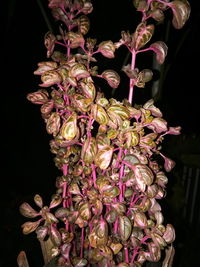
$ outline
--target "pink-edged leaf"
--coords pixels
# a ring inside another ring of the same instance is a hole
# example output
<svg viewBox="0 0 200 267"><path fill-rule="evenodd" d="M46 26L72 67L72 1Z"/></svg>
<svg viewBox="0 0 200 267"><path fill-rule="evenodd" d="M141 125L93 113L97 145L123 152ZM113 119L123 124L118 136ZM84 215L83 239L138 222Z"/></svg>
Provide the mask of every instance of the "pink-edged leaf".
<svg viewBox="0 0 200 267"><path fill-rule="evenodd" d="M134 215L134 226L138 227L142 229L146 228L148 225L147 219L146 215L142 212L136 212Z"/></svg>
<svg viewBox="0 0 200 267"><path fill-rule="evenodd" d="M49 7L50 8L54 8L59 7L66 8L68 5L68 1L64 0L49 0L48 8Z"/></svg>
<svg viewBox="0 0 200 267"><path fill-rule="evenodd" d="M151 111L152 115L154 115L156 117L162 117L163 115L159 108L155 107L154 104L154 100L152 99L148 100L143 106L143 108Z"/></svg>
<svg viewBox="0 0 200 267"><path fill-rule="evenodd" d="M55 84L58 84L62 82L62 78L60 74L55 70L51 70L44 72L41 76L42 84L39 85L42 87L47 87L51 86Z"/></svg>
<svg viewBox="0 0 200 267"><path fill-rule="evenodd" d="M179 126L175 127L169 127L168 134L175 135L179 135L181 130L181 127Z"/></svg>
<svg viewBox="0 0 200 267"><path fill-rule="evenodd" d="M117 88L119 85L120 81L120 77L117 72L116 72L112 70L106 70L101 74L102 78L104 78L112 88Z"/></svg>
<svg viewBox="0 0 200 267"><path fill-rule="evenodd" d="M162 156L164 160L164 167L167 172L169 172L174 168L176 163L171 159L167 157L162 154Z"/></svg>
<svg viewBox="0 0 200 267"><path fill-rule="evenodd" d="M154 179L154 175L150 168L146 165L142 164L135 164L133 168L134 173L136 178L136 181L139 182L141 181L144 182L145 185L150 185L152 184Z"/></svg>
<svg viewBox="0 0 200 267"><path fill-rule="evenodd" d="M47 121L46 128L46 129L49 134L53 134L53 136L56 136L58 133L60 129L60 124L61 124L60 120L60 116L58 112L52 112L50 116Z"/></svg>
<svg viewBox="0 0 200 267"><path fill-rule="evenodd" d="M114 43L110 40L108 41L104 41L99 44L99 46L98 51L104 56L108 58L114 58L115 47Z"/></svg>
<svg viewBox="0 0 200 267"><path fill-rule="evenodd" d="M167 45L163 42L161 41L157 41L150 45L150 47L156 54L156 59L159 64L163 64L166 56L167 54L168 49Z"/></svg>
<svg viewBox="0 0 200 267"><path fill-rule="evenodd" d="M90 26L90 21L88 17L84 15L83 15L79 17L78 20L78 25L79 31L82 32L80 33L84 35L88 33Z"/></svg>
<svg viewBox="0 0 200 267"><path fill-rule="evenodd" d="M49 206L51 208L49 209L56 207L61 204L62 200L62 198L60 194L54 194L52 197L52 199Z"/></svg>
<svg viewBox="0 0 200 267"><path fill-rule="evenodd" d="M40 110L42 114L47 115L51 112L54 106L54 100L52 99L50 100L49 100L41 106Z"/></svg>
<svg viewBox="0 0 200 267"><path fill-rule="evenodd" d="M55 45L56 39L56 38L53 33L51 33L50 31L46 33L44 37L44 43L47 49L47 58L49 58L53 53Z"/></svg>
<svg viewBox="0 0 200 267"><path fill-rule="evenodd" d="M133 0L133 4L137 10L138 11L143 11L143 12L147 10L148 9L148 5L147 0Z"/></svg>
<svg viewBox="0 0 200 267"><path fill-rule="evenodd" d="M43 104L47 102L48 100L48 96L49 96L48 92L44 89L42 89L35 92L31 93L30 92L27 96L27 99L33 103L36 104Z"/></svg>
<svg viewBox="0 0 200 267"><path fill-rule="evenodd" d="M130 237L132 229L132 224L129 218L125 216L119 216L119 223L118 230L121 240L124 241L128 240L129 236Z"/></svg>
<svg viewBox="0 0 200 267"><path fill-rule="evenodd" d="M146 258L148 261L157 262L160 260L161 256L161 251L159 246L152 242L149 242L148 244L149 254L148 252L145 254Z"/></svg>
<svg viewBox="0 0 200 267"><path fill-rule="evenodd" d="M95 138L91 137L92 138L87 138L85 141L83 147L82 145L81 158L86 164L91 164L93 161L97 152L97 149L96 142Z"/></svg>
<svg viewBox="0 0 200 267"><path fill-rule="evenodd" d="M80 83L81 88L85 97L88 98L94 99L96 95L96 89L94 84L91 78L89 77L87 78L82 80Z"/></svg>
<svg viewBox="0 0 200 267"><path fill-rule="evenodd" d="M107 237L108 233L108 226L107 222L103 219L101 218L100 222L98 223L95 230L96 234L99 238L102 238Z"/></svg>
<svg viewBox="0 0 200 267"><path fill-rule="evenodd" d="M104 108L101 106L97 104L94 104L93 106L92 104L91 115L100 125L106 125L108 122L109 118Z"/></svg>
<svg viewBox="0 0 200 267"><path fill-rule="evenodd" d="M149 42L154 32L154 25L152 24L148 25L147 26L145 22L143 22L138 25L134 34L133 35L133 41L135 50L139 50L142 47L147 43Z"/></svg>
<svg viewBox="0 0 200 267"><path fill-rule="evenodd" d="M19 267L29 267L29 265L26 255L25 251L20 251L20 252L17 257L17 263Z"/></svg>
<svg viewBox="0 0 200 267"><path fill-rule="evenodd" d="M48 232L48 227L46 226L39 226L36 230L37 238L40 240L45 240L43 239L47 236Z"/></svg>
<svg viewBox="0 0 200 267"><path fill-rule="evenodd" d="M61 235L57 228L53 223L50 228L50 238L53 244L58 247L61 245Z"/></svg>
<svg viewBox="0 0 200 267"><path fill-rule="evenodd" d="M84 65L80 63L75 64L74 67L73 65L69 71L69 76L77 79L78 80L82 78L86 78L90 76L90 73L89 73Z"/></svg>
<svg viewBox="0 0 200 267"><path fill-rule="evenodd" d="M157 133L159 133L166 132L168 128L167 127L167 122L162 118L154 118L151 122L147 127L150 129L151 129Z"/></svg>
<svg viewBox="0 0 200 267"><path fill-rule="evenodd" d="M63 124L60 130L60 134L65 140L70 141L75 138L75 137L77 134L78 129L77 128L77 114L74 112L73 114L68 117L68 118Z"/></svg>
<svg viewBox="0 0 200 267"><path fill-rule="evenodd" d="M26 222L21 226L23 230L23 234L27 235L28 234L36 230L40 223L40 220L33 222Z"/></svg>
<svg viewBox="0 0 200 267"><path fill-rule="evenodd" d="M191 9L190 6L189 2L185 0L183 1L175 0L168 4L171 8L173 13L173 18L172 22L173 26L177 29L181 29L184 25L188 19L189 18Z"/></svg>
<svg viewBox="0 0 200 267"><path fill-rule="evenodd" d="M85 41L84 42L84 38L82 34L81 33L77 33L69 31L66 35L66 38L70 41L70 45L69 43L70 48L77 48L83 46Z"/></svg>
<svg viewBox="0 0 200 267"><path fill-rule="evenodd" d="M86 15L92 12L93 8L93 6L91 2L91 0L84 0L83 3L84 1L84 5L82 9L82 12Z"/></svg>
<svg viewBox="0 0 200 267"><path fill-rule="evenodd" d="M114 148L110 146L106 146L108 147L104 147L103 149L99 150L95 158L95 164L101 169L106 169L109 165L111 161L113 153Z"/></svg>
<svg viewBox="0 0 200 267"><path fill-rule="evenodd" d="M41 208L43 207L43 202L42 197L38 194L37 193L34 197L34 201L37 206Z"/></svg>
<svg viewBox="0 0 200 267"><path fill-rule="evenodd" d="M37 75L41 75L47 71L56 69L57 67L57 63L53 61L49 61L45 62L40 62L39 61L37 70L34 71L34 74Z"/></svg>
<svg viewBox="0 0 200 267"><path fill-rule="evenodd" d="M175 235L176 237L175 232L175 230L173 226L171 224L167 224L166 229L166 230L163 235L163 237L167 243L172 243L175 239Z"/></svg>
<svg viewBox="0 0 200 267"><path fill-rule="evenodd" d="M164 172L160 171L161 172L156 173L156 183L162 187L165 187L168 182L168 178L166 176Z"/></svg>
<svg viewBox="0 0 200 267"><path fill-rule="evenodd" d="M29 204L25 202L26 203L21 204L19 208L21 214L26 217L29 218L34 218L38 216L39 215L37 211L34 210Z"/></svg>

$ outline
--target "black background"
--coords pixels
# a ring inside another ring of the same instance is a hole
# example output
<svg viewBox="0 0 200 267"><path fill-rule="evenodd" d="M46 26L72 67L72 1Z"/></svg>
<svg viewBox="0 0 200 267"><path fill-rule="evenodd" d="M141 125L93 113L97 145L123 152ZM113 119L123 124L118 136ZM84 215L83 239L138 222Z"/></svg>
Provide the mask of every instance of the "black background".
<svg viewBox="0 0 200 267"><path fill-rule="evenodd" d="M58 172L54 166L53 157L49 150L49 143L50 137L45 130L45 125L40 116L39 107L28 102L25 95L38 89L39 78L33 75L38 62L46 60L46 51L43 44L43 36L49 30L36 0L7 0L6 7L2 6L2 26L3 30L1 41L2 46L1 53L1 88L0 93L1 131L2 135L1 140L1 213L0 219L1 229L0 243L1 247L0 267L16 267L16 257L20 250L25 249L32 263L30 267L42 266L38 263L41 256L37 241L34 235L23 236L20 226L25 220L19 213L18 208L23 201L32 201L33 196L37 193L43 195L45 200L49 199L54 190L54 182ZM199 41L200 11L198 1L190 1L192 10L190 19L182 30L175 30L172 26L168 27L169 35L166 40L166 27L162 25L158 26L155 33L154 40L165 39L169 49L166 66L170 66L162 90L161 96L157 104L162 109L164 116L172 126L182 125L182 133L188 136L199 135L199 118L200 114L199 95L199 72L200 56ZM94 11L89 16L91 20L91 29L88 35L99 42L106 40L119 41L121 29L133 32L140 18L140 14L136 13L131 0L94 0ZM101 58L100 69L114 68L119 72L127 55L126 51L122 49L116 53L118 58L111 60ZM144 89L135 89L135 102L139 104L143 103L149 98L151 93L150 86ZM115 96L121 98L127 96L128 92L126 80L121 72L123 82L117 90ZM138 65L144 68L151 68L151 56L138 58ZM40 0L50 21L53 26L53 20L47 6L48 0ZM186 234L187 229L183 227L178 232L178 239ZM170 214L170 206L167 215L173 222L178 214ZM167 20L171 19L171 14L167 14ZM199 153L199 147L195 147L197 153ZM179 258L182 250L178 248L179 254ZM178 266L178 259L175 267Z"/></svg>

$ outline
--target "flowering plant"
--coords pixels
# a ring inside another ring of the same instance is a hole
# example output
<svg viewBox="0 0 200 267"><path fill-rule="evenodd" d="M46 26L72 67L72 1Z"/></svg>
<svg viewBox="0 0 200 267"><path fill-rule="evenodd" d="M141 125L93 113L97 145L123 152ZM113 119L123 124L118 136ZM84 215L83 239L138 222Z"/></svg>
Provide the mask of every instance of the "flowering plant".
<svg viewBox="0 0 200 267"><path fill-rule="evenodd" d="M95 39L85 37L90 27L90 22L87 16L94 9L90 0L49 0L49 6L55 19L60 22L59 34L55 35L49 31L45 36L44 41L47 51L47 61L40 62L34 74L41 76L40 90L28 94L27 99L35 104L41 105L41 113L46 125L46 131L54 137L50 142L51 151L55 156L55 164L62 173L56 180L56 191L48 206L44 206L42 197L37 194L33 199L39 210L35 210L27 203L23 203L20 207L21 214L28 218L35 218L35 221L29 221L22 224L23 233L28 234L35 231L40 242L49 248L49 256L44 260L47 265L53 258L58 266L104 266L111 267L141 266L146 261L158 262L165 251L163 266L171 266L174 253L173 242L175 238L175 230L171 224L164 225L164 218L158 200L166 196L166 185L168 181L166 174L174 167L175 163L161 152L161 144L167 134L176 135L180 134L180 127L169 127L160 110L153 104L155 100L151 99L141 106L132 105L135 86L141 88L152 79L153 73L150 69L139 70L136 66L136 58L142 53L149 51L154 53L159 64L163 63L167 54L167 45L160 40L149 44L156 25L148 23L150 18L158 22L164 20L164 10L171 9L173 17L171 22L175 28L180 29L186 22L190 13L190 4L185 0L181 1L157 0L134 0L133 3L137 11L141 12L141 21L133 33L122 31L120 40L116 42L109 40L98 43ZM120 81L120 76L115 70L107 69L99 73L95 56L99 53L105 57L111 59L115 57L115 51L124 45L131 54L130 63L122 68L130 80L128 98L121 102L113 98L107 99L102 91L97 89L98 79L104 79L111 88L118 88ZM18 263L22 259L18 256Z"/></svg>

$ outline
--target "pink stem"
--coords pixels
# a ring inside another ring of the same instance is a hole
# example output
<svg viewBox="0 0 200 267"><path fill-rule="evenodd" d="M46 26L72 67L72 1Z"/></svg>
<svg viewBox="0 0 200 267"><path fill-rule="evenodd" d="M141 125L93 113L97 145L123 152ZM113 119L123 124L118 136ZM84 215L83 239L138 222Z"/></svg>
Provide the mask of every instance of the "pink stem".
<svg viewBox="0 0 200 267"><path fill-rule="evenodd" d="M129 252L127 247L125 245L124 249L125 253L125 262L128 263L129 263Z"/></svg>
<svg viewBox="0 0 200 267"><path fill-rule="evenodd" d="M138 251L140 247L136 247L135 249L134 247L134 251L132 256L131 263L133 263L135 259L136 255L137 257Z"/></svg>
<svg viewBox="0 0 200 267"><path fill-rule="evenodd" d="M91 167L92 165L92 174L94 187L97 188L96 181L96 173L95 166L92 162Z"/></svg>
<svg viewBox="0 0 200 267"><path fill-rule="evenodd" d="M83 254L84 244L84 227L82 228L81 237L81 246L80 257L83 258Z"/></svg>
<svg viewBox="0 0 200 267"><path fill-rule="evenodd" d="M118 217L114 224L114 233L116 234L118 230Z"/></svg>
<svg viewBox="0 0 200 267"><path fill-rule="evenodd" d="M130 79L129 92L128 100L131 105L132 103L133 97L134 83L134 79ZM132 57L131 66L131 70L134 70L135 66L136 58L136 53L134 49L132 51Z"/></svg>

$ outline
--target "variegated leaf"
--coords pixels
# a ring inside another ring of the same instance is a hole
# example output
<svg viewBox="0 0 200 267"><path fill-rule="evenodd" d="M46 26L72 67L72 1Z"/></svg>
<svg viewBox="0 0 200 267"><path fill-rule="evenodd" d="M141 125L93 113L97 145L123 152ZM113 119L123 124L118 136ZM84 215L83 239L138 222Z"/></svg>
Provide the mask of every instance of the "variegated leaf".
<svg viewBox="0 0 200 267"><path fill-rule="evenodd" d="M110 40L108 41L104 41L99 44L98 52L99 51L100 51L102 55L108 58L114 58L115 47L114 43Z"/></svg>
<svg viewBox="0 0 200 267"><path fill-rule="evenodd" d="M107 124L109 119L107 114L104 108L101 106L97 104L94 104L93 106L92 104L91 115L100 125L105 125Z"/></svg>
<svg viewBox="0 0 200 267"><path fill-rule="evenodd" d="M82 145L81 157L83 161L87 164L91 164L93 161L96 155L97 151L96 141L95 138L91 137L92 138L87 138L85 141L83 147Z"/></svg>
<svg viewBox="0 0 200 267"><path fill-rule="evenodd" d="M74 113L73 114L68 117L68 118L63 124L60 130L60 134L65 140L69 141L75 138L76 135L78 130L77 127L77 115L78 114Z"/></svg>
<svg viewBox="0 0 200 267"><path fill-rule="evenodd" d="M128 240L129 236L130 237L132 229L132 225L131 222L128 217L124 216L119 216L119 234L122 241L124 241Z"/></svg>
<svg viewBox="0 0 200 267"><path fill-rule="evenodd" d="M49 58L52 54L54 50L56 38L53 33L51 33L50 31L46 33L44 37L44 43L47 49L47 58Z"/></svg>
<svg viewBox="0 0 200 267"><path fill-rule="evenodd" d="M151 122L147 127L153 130L157 133L159 133L166 132L168 128L167 127L167 122L162 118L154 118Z"/></svg>
<svg viewBox="0 0 200 267"><path fill-rule="evenodd" d="M141 182L142 182L146 185L150 185L152 184L154 179L154 175L150 168L146 165L142 164L135 164L133 167L134 175L135 173L136 180L138 184Z"/></svg>
<svg viewBox="0 0 200 267"><path fill-rule="evenodd" d="M84 45L84 38L82 34L81 33L77 33L70 31L66 34L66 40L67 38L70 42L70 47L72 48L76 48L80 47Z"/></svg>
<svg viewBox="0 0 200 267"><path fill-rule="evenodd" d="M34 71L34 74L37 75L41 75L47 71L53 70L57 68L58 64L56 62L52 61L46 61L44 62L40 62L39 61L37 70Z"/></svg>
<svg viewBox="0 0 200 267"><path fill-rule="evenodd" d="M138 227L142 229L146 228L148 225L147 219L145 214L142 212L136 212L134 215L134 226Z"/></svg>
<svg viewBox="0 0 200 267"><path fill-rule="evenodd" d="M44 72L41 76L42 84L39 85L42 87L47 87L51 86L55 84L60 84L62 82L62 78L59 73L55 70L51 70Z"/></svg>
<svg viewBox="0 0 200 267"><path fill-rule="evenodd" d="M173 26L177 29L181 29L184 25L188 19L190 15L190 11L191 11L190 5L188 1L175 0L168 4L171 8L173 13L173 18L172 22Z"/></svg>
<svg viewBox="0 0 200 267"><path fill-rule="evenodd" d="M167 54L168 49L167 45L163 42L161 41L157 41L150 45L150 47L156 54L156 59L159 64L163 64L166 56Z"/></svg>
<svg viewBox="0 0 200 267"><path fill-rule="evenodd" d="M90 206L88 202L83 202L85 203L81 203L79 206L79 214L83 220L84 220L88 221L91 217L91 215Z"/></svg>
<svg viewBox="0 0 200 267"><path fill-rule="evenodd" d="M60 117L59 113L55 112L52 112L50 116L47 121L46 128L46 129L49 134L53 134L53 136L56 136L58 133L60 129Z"/></svg>
<svg viewBox="0 0 200 267"><path fill-rule="evenodd" d="M109 165L111 161L113 153L113 150L114 148L110 146L108 146L103 149L99 150L96 156L95 157L95 164L101 169L106 169Z"/></svg>
<svg viewBox="0 0 200 267"><path fill-rule="evenodd" d="M154 25L152 24L148 25L147 26L145 22L143 22L138 25L134 34L133 35L133 43L135 50L139 50L142 47L147 43L149 42L154 32Z"/></svg>
<svg viewBox="0 0 200 267"><path fill-rule="evenodd" d="M23 230L23 234L27 235L28 234L36 230L40 223L40 220L33 222L26 222L21 226Z"/></svg>
<svg viewBox="0 0 200 267"><path fill-rule="evenodd" d="M43 202L42 197L38 194L37 193L34 197L34 201L37 206L41 208L43 207Z"/></svg>
<svg viewBox="0 0 200 267"><path fill-rule="evenodd" d="M110 247L115 255L119 253L119 252L123 247L124 246L120 243L112 243L111 242Z"/></svg>
<svg viewBox="0 0 200 267"><path fill-rule="evenodd" d="M59 231L58 232L57 227L52 224L50 228L50 238L54 245L58 247L61 245L61 235Z"/></svg>
<svg viewBox="0 0 200 267"><path fill-rule="evenodd" d="M112 70L106 70L101 74L102 78L104 78L112 88L117 88L119 85L120 81L120 77L117 72L116 72Z"/></svg>
<svg viewBox="0 0 200 267"><path fill-rule="evenodd" d="M88 17L84 15L83 15L79 17L78 20L78 28L81 33L82 34L84 35L88 33L90 26L90 21Z"/></svg>
<svg viewBox="0 0 200 267"><path fill-rule="evenodd" d="M152 99L148 100L143 106L143 108L151 111L152 115L154 115L156 117L161 117L163 116L162 113L159 108L155 107L154 104L154 100Z"/></svg>
<svg viewBox="0 0 200 267"><path fill-rule="evenodd" d="M47 102L48 100L48 96L49 96L48 92L44 89L42 89L35 92L31 93L30 92L27 96L27 99L33 103L36 104L43 104Z"/></svg>
<svg viewBox="0 0 200 267"><path fill-rule="evenodd" d="M69 72L69 76L72 77L77 78L75 79L80 80L82 78L86 78L90 76L90 73L89 73L84 65L80 63L76 63L78 64L75 64L70 68Z"/></svg>
<svg viewBox="0 0 200 267"><path fill-rule="evenodd" d="M175 239L175 232L174 228L171 224L167 224L165 234L164 232L163 237L167 243L172 243Z"/></svg>
<svg viewBox="0 0 200 267"><path fill-rule="evenodd" d="M33 209L29 204L25 202L26 203L21 204L19 208L20 213L24 216L28 218L34 218L38 216L39 215L38 212Z"/></svg>
<svg viewBox="0 0 200 267"><path fill-rule="evenodd" d="M81 80L80 85L82 89L83 93L86 98L91 98L93 101L96 95L96 90L95 86L93 82L89 80L91 78L89 77L87 78L85 78L82 82Z"/></svg>

